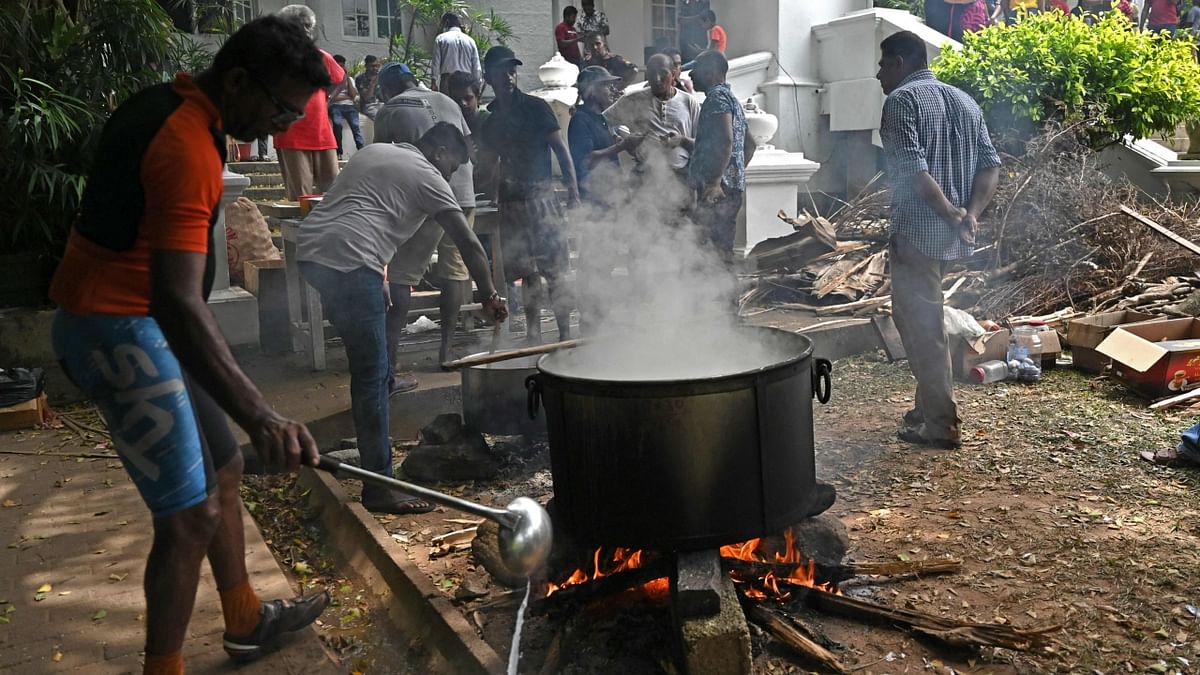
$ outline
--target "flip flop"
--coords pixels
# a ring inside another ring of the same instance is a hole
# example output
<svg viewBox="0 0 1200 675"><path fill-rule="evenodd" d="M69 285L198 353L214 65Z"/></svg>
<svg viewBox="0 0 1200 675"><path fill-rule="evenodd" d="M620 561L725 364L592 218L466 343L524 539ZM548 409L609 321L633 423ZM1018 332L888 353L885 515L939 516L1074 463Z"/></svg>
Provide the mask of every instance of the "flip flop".
<svg viewBox="0 0 1200 675"><path fill-rule="evenodd" d="M1200 466L1200 463L1194 461L1177 450L1172 448L1167 448L1154 451L1145 451L1139 452L1139 456L1144 460L1160 466L1173 467L1195 467Z"/></svg>

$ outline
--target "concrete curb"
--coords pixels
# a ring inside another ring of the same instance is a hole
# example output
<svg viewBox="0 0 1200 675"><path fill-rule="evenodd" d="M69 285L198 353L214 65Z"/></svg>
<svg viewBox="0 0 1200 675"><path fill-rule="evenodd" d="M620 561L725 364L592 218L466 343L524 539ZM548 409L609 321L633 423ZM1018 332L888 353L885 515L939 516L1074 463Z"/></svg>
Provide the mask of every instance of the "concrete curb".
<svg viewBox="0 0 1200 675"><path fill-rule="evenodd" d="M394 542L388 532L358 503L350 499L333 476L306 468L300 471L299 485L308 491L309 506L318 508L320 521L329 538L328 542L341 561L361 577L387 610L390 621L407 636L420 641L444 660L447 671L458 674L485 675L504 672L505 662L477 633L475 629L422 571L408 561L407 552Z"/></svg>

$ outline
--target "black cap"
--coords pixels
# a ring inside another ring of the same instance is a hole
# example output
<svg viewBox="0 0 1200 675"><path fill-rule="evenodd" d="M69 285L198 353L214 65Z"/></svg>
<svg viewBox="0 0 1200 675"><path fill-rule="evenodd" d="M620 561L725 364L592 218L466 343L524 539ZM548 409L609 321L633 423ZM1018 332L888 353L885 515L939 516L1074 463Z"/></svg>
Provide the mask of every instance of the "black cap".
<svg viewBox="0 0 1200 675"><path fill-rule="evenodd" d="M485 54L482 65L482 69L486 72L498 67L510 65L523 65L523 62L517 59L513 51L506 46L498 45L490 48Z"/></svg>
<svg viewBox="0 0 1200 675"><path fill-rule="evenodd" d="M587 87L595 83L602 82L609 82L621 80L622 78L612 75L608 70L601 66L592 65L584 68L579 73L576 84L576 88L581 92L585 91Z"/></svg>

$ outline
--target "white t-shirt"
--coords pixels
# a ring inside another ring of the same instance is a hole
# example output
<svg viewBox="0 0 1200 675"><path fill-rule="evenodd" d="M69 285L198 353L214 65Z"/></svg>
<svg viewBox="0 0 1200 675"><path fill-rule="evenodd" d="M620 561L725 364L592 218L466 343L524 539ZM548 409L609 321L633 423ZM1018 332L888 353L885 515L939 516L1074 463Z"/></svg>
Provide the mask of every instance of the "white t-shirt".
<svg viewBox="0 0 1200 675"><path fill-rule="evenodd" d="M467 139L471 136L471 131L465 120L457 103L446 95L420 86L411 88L403 93L390 99L375 115L374 141L390 143L414 143L438 122L447 122L458 128ZM451 176L450 183L461 207L470 208L476 205L473 177L473 164L468 161Z"/></svg>
<svg viewBox="0 0 1200 675"><path fill-rule="evenodd" d="M319 264L343 272L365 267L381 274L399 247L409 240L426 219L447 211L461 211L448 183L416 147L406 144L373 143L354 154L317 207L302 221L297 238L298 259Z"/></svg>
<svg viewBox="0 0 1200 675"><path fill-rule="evenodd" d="M681 146L668 150L656 138L671 133L693 139L701 107L695 97L676 87L676 94L667 101L660 101L648 87L624 95L604 113L611 127L625 124L633 133L650 135L639 147L635 155L638 162L645 162L648 154L656 149L669 153L669 165L676 170L688 166L689 152Z"/></svg>

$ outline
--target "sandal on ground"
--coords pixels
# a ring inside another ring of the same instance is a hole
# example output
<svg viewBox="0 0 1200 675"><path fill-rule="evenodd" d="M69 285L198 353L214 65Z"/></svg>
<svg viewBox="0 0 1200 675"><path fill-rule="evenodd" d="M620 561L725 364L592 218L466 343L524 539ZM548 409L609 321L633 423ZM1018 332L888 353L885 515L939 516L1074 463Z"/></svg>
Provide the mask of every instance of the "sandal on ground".
<svg viewBox="0 0 1200 675"><path fill-rule="evenodd" d="M371 513L398 515L409 515L427 513L434 510L434 505L426 501L413 497L408 497L392 494L381 496L368 495L363 497L362 506Z"/></svg>
<svg viewBox="0 0 1200 675"><path fill-rule="evenodd" d="M317 619L329 604L331 598L327 590L322 592L289 600L279 599L261 603L260 620L257 627L247 635L235 636L227 632L223 636L224 650L236 663L245 663L258 659L276 645L282 635L307 627Z"/></svg>
<svg viewBox="0 0 1200 675"><path fill-rule="evenodd" d="M898 434L900 440L913 444L942 449L956 449L961 447L961 441L958 437L936 438L926 437L923 432L925 427L922 425L918 428L914 428L908 427L901 430Z"/></svg>
<svg viewBox="0 0 1200 675"><path fill-rule="evenodd" d="M410 373L401 374L397 373L393 377L390 388L389 396L393 396L415 390L419 387L419 382L417 378Z"/></svg>
<svg viewBox="0 0 1200 675"><path fill-rule="evenodd" d="M1160 466L1173 467L1200 467L1200 463L1172 448L1168 448L1155 451L1143 451L1138 454L1144 460Z"/></svg>

